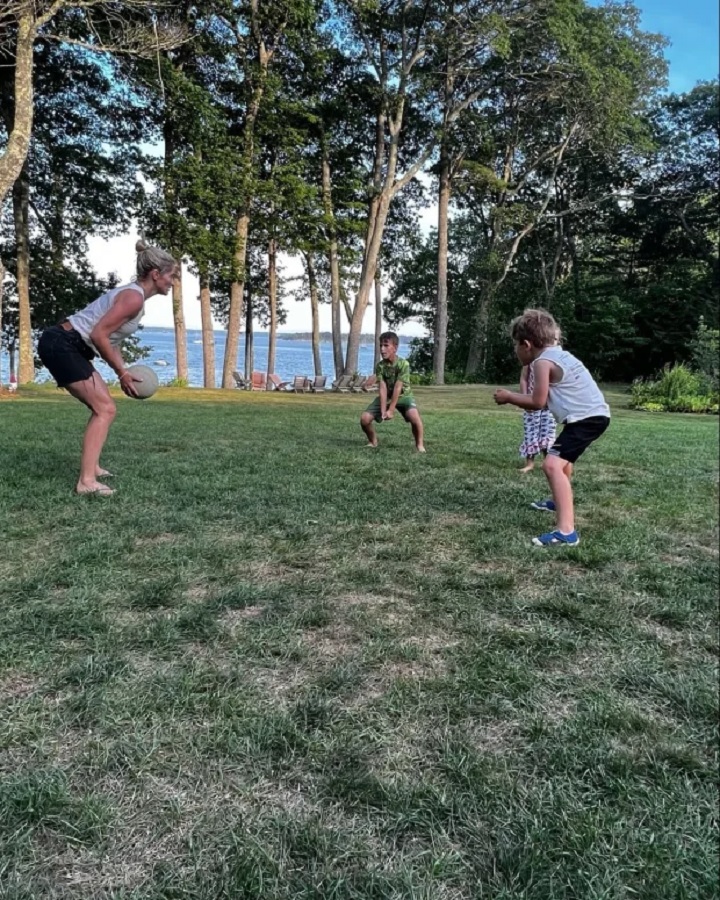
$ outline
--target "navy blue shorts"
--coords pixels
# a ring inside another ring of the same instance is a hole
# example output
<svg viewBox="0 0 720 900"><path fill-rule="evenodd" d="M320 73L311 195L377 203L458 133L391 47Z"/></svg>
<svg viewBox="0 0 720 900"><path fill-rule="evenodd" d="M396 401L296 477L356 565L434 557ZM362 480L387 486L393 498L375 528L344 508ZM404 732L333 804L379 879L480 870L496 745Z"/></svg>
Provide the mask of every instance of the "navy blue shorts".
<svg viewBox="0 0 720 900"><path fill-rule="evenodd" d="M603 434L609 425L610 421L609 417L603 416L593 416L586 419L564 425L563 429L552 446L548 451L549 455L557 456L570 463L574 463L587 448L593 442Z"/></svg>
<svg viewBox="0 0 720 900"><path fill-rule="evenodd" d="M90 361L97 355L85 342L79 332L74 329L66 330L59 324L45 329L41 335L38 344L38 354L43 364L49 371L60 387L86 380L94 375L96 371Z"/></svg>

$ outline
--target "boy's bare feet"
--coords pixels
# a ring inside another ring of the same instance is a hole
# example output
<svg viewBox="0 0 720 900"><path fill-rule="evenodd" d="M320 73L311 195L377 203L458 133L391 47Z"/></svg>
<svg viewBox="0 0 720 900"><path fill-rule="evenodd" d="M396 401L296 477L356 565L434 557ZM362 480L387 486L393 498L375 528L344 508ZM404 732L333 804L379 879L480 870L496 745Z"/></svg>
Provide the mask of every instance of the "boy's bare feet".
<svg viewBox="0 0 720 900"><path fill-rule="evenodd" d="M534 468L534 462L529 462L531 463L528 463L523 467L519 469L519 473L524 474L522 473L527 473L533 470Z"/></svg>
<svg viewBox="0 0 720 900"><path fill-rule="evenodd" d="M421 453L425 453L426 451L425 447L422 445L420 445L416 447L417 452Z"/></svg>
<svg viewBox="0 0 720 900"><path fill-rule="evenodd" d="M114 494L114 490L99 482L96 481L89 484L78 483L75 489L76 494L96 494L100 496L109 496Z"/></svg>
<svg viewBox="0 0 720 900"><path fill-rule="evenodd" d="M369 442L365 445L365 449L376 449L378 448L378 444L377 442L375 443Z"/></svg>
<svg viewBox="0 0 720 900"><path fill-rule="evenodd" d="M97 466L96 471L96 478L107 477L114 477L112 473L105 469Z"/></svg>

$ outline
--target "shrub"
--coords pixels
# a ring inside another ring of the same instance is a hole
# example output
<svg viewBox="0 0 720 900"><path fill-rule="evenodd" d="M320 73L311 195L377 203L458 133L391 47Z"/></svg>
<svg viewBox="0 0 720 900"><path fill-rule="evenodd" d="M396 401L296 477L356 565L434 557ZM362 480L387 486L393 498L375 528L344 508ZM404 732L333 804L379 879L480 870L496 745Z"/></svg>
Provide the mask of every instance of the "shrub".
<svg viewBox="0 0 720 900"><path fill-rule="evenodd" d="M720 387L720 331L716 329L709 329L701 318L695 339L692 346L693 352L692 359L694 368L708 380L710 391L717 392Z"/></svg>
<svg viewBox="0 0 720 900"><path fill-rule="evenodd" d="M717 413L718 405L718 395L710 390L707 378L703 374L694 372L681 364L663 371L657 379L637 380L632 387L631 408L656 411L706 413Z"/></svg>

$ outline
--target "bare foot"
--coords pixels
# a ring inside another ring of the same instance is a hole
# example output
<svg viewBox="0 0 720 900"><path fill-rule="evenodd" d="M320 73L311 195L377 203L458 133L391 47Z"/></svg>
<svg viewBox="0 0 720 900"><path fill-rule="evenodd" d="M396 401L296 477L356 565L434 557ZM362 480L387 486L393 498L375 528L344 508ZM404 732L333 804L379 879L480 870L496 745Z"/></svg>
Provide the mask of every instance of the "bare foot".
<svg viewBox="0 0 720 900"><path fill-rule="evenodd" d="M76 494L95 494L101 496L109 496L114 494L114 490L99 482L96 481L89 484L78 483L75 490Z"/></svg>
<svg viewBox="0 0 720 900"><path fill-rule="evenodd" d="M416 447L417 452L421 453L425 453L426 451L425 447L421 445Z"/></svg>
<svg viewBox="0 0 720 900"><path fill-rule="evenodd" d="M365 445L365 449L377 449L378 445L378 443L373 443L369 442Z"/></svg>
<svg viewBox="0 0 720 900"><path fill-rule="evenodd" d="M105 469L97 466L96 471L96 478L107 477L114 477L112 473Z"/></svg>
<svg viewBox="0 0 720 900"><path fill-rule="evenodd" d="M519 469L519 473L524 474L522 473L527 473L533 470L534 468L534 463L528 463L523 467Z"/></svg>

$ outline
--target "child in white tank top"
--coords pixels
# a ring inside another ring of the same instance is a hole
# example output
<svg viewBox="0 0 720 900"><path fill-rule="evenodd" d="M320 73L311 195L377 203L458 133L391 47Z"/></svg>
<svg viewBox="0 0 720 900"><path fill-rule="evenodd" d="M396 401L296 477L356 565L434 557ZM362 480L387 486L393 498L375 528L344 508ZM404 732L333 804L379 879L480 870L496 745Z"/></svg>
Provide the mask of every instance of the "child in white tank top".
<svg viewBox="0 0 720 900"><path fill-rule="evenodd" d="M499 405L512 404L526 410L541 409L547 404L555 419L565 427L548 452L542 467L552 491L552 499L532 502L532 508L556 512L556 529L533 538L533 544L541 547L561 545L576 546L580 541L574 525L574 507L570 478L575 460L609 427L610 411L604 397L586 367L574 356L555 344L558 332L557 322L546 310L528 309L511 323L511 332L518 358L522 364L531 367L534 375L533 394L521 394L502 389L495 391L494 398Z"/></svg>

